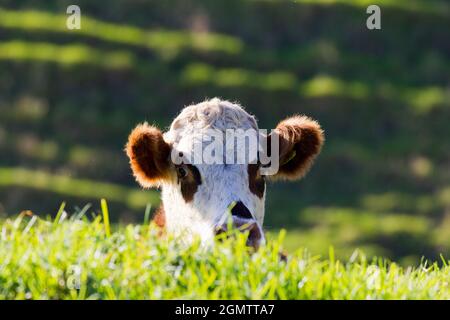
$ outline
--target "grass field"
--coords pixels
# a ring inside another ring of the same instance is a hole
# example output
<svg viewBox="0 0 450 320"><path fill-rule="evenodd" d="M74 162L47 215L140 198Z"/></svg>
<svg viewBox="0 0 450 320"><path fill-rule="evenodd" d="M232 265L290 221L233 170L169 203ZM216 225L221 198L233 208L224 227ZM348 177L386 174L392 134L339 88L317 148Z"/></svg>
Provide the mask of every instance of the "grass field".
<svg viewBox="0 0 450 320"><path fill-rule="evenodd" d="M212 248L202 247L198 242L190 245L184 245L169 236L162 238L158 235L158 230L150 224L121 226L111 230L106 202L102 201L102 214L88 218L86 209L75 213L69 218L62 205L55 219L41 219L25 212L0 223L0 299L450 299L450 264L444 258L438 263L424 263L416 268L403 268L394 263L376 259L368 261L362 253L355 252L349 262L343 263L335 259L332 248L327 259L309 255L304 249L289 254L287 261L281 261L279 257L284 236L283 231L252 255L246 247L244 234L218 243Z"/></svg>

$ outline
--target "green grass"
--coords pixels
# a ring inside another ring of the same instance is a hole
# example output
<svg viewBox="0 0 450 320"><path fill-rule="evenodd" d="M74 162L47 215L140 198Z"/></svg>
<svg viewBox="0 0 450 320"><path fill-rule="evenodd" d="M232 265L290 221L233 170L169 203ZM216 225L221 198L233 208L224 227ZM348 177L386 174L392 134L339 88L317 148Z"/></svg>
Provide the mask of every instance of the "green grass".
<svg viewBox="0 0 450 320"><path fill-rule="evenodd" d="M120 44L132 45L154 50L162 55L174 55L185 49L190 49L200 51L214 51L223 52L227 54L236 54L240 52L243 45L240 40L230 36L213 33L196 33L187 31L167 30L160 29L154 30L146 30L133 26L110 23L95 19L86 15L83 15L81 28L72 33ZM43 31L51 33L67 33L66 20L68 15L60 14L54 14L42 11L28 10L17 11L0 8L0 27L32 31Z"/></svg>
<svg viewBox="0 0 450 320"><path fill-rule="evenodd" d="M280 261L279 255L284 237L284 232L252 255L246 247L244 234L218 243L213 247L202 247L198 241L187 246L169 235L161 239L155 226L143 225L119 226L110 233L109 224L103 223L101 214L89 222L83 212L74 214L70 219L62 206L55 220L45 220L25 214L0 222L0 299L226 299L450 299L450 266L446 260L442 259L441 265L425 263L416 268L404 268L378 258L369 263L363 254L355 252L347 263L336 260L332 248L327 259L311 256L303 248L289 255L287 261ZM103 217L108 218L106 202L102 201Z"/></svg>
<svg viewBox="0 0 450 320"><path fill-rule="evenodd" d="M100 50L92 49L89 46L81 44L74 44L62 46L39 42L31 43L18 40L7 42L0 42L0 60L29 61L52 62L65 66L78 65L93 65L105 68L116 69L121 69L130 68L133 64L134 55L124 51L104 52Z"/></svg>
<svg viewBox="0 0 450 320"><path fill-rule="evenodd" d="M377 85L355 81L346 81L332 76L319 74L310 79L300 81L293 73L282 71L266 72L266 73L237 68L223 69L215 69L211 66L201 63L194 63L187 66L182 72L181 81L185 86L214 86L222 88L233 87L258 89L267 92L279 90L295 91L301 96L310 98L331 97L346 97L358 100L367 101L374 97L380 97L387 100L403 103L412 107L416 113L425 113L439 106L443 107L448 106L448 94L444 88L436 87L400 87L388 82Z"/></svg>
<svg viewBox="0 0 450 320"><path fill-rule="evenodd" d="M318 74L312 78L301 81L292 73L281 70L270 72L261 72L240 68L230 68L218 69L203 63L191 63L181 71L180 83L189 87L195 87L208 85L223 88L245 88L256 89L266 92L283 90L296 92L299 96L311 98L330 97L346 97L358 100L367 101L373 96L409 105L418 113L426 113L437 107L448 107L449 94L444 87L436 86L405 87L397 86L387 82L375 86L361 81L346 81L333 76ZM105 51L90 48L83 44L58 45L42 42L30 42L15 40L6 42L0 42L0 60L20 62L32 61L37 62L51 62L62 66L89 65L114 70L129 69L133 68L137 70L147 63L138 60L133 53L125 50Z"/></svg>

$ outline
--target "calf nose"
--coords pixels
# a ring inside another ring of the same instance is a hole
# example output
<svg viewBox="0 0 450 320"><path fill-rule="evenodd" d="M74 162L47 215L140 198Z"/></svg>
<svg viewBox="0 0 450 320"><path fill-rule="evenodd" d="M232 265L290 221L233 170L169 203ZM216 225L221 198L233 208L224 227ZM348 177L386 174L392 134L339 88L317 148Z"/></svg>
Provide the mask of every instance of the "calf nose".
<svg viewBox="0 0 450 320"><path fill-rule="evenodd" d="M237 201L231 209L232 223L233 227L243 232L249 231L249 233L247 241L247 245L256 249L258 248L263 238L262 230L261 229L249 210L241 201ZM216 235L227 231L227 223L226 223L216 229Z"/></svg>

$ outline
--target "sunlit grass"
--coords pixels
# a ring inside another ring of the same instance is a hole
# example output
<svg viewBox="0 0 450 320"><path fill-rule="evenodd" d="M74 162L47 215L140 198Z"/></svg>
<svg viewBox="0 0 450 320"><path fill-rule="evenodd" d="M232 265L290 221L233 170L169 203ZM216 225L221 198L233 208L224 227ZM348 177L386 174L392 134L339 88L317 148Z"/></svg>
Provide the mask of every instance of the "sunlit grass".
<svg viewBox="0 0 450 320"><path fill-rule="evenodd" d="M131 45L150 49L164 58L173 58L183 51L190 50L205 52L217 52L221 54L216 56L230 59L230 54L244 61L248 65L261 65L267 60L276 60L284 65L288 64L290 68L304 68L311 64L311 60L322 65L341 65L352 66L361 70L376 62L365 56L360 56L354 52L342 52L330 42L332 40L325 37L316 43L304 44L294 47L290 47L287 55L282 51L258 48L247 45L244 41L232 35L213 33L192 32L188 30L168 30L162 29L148 30L125 24L108 23L83 14L81 30L68 30L65 25L67 16L44 11L26 10L17 11L0 8L0 28L18 29L45 35L46 34L56 33L66 36L73 35L97 39L107 42L125 45ZM377 59L376 63L379 70L392 70L392 64L385 61L396 59L390 56L382 59ZM435 10L440 14L449 12L449 6L441 5L445 9ZM342 1L359 6L365 6L365 0L362 4L358 1ZM442 72L449 68L444 61L440 61ZM397 1L386 1L386 6L393 7ZM422 54L420 61L426 61L427 49ZM336 5L340 1L322 1L331 5ZM423 6L428 9L435 6L427 4ZM406 2L401 2L400 7L406 6ZM398 60L393 64L398 65Z"/></svg>
<svg viewBox="0 0 450 320"><path fill-rule="evenodd" d="M330 76L320 75L302 84L300 88L301 94L307 97L335 96L347 96L356 99L367 99L370 93L370 88L366 85L360 82L347 82Z"/></svg>
<svg viewBox="0 0 450 320"><path fill-rule="evenodd" d="M387 236L402 232L414 234L416 236L425 235L431 228L431 222L428 218L421 216L412 216L407 214L393 213L385 213L381 214L376 212L365 210L360 210L352 208L344 208L336 207L322 208L318 207L316 208L309 208L303 212L302 219L303 223L317 223L322 226L339 227L346 224L348 230L353 229L355 234L354 239L364 236L369 237L372 235L376 236L385 235Z"/></svg>
<svg viewBox="0 0 450 320"><path fill-rule="evenodd" d="M425 113L437 107L448 106L450 102L450 92L444 88L438 87L413 87L409 88L385 83L373 85L362 81L347 81L334 76L320 74L310 79L300 80L294 73L283 71L261 72L240 68L215 68L214 66L202 63L193 63L186 66L181 75L181 84L188 86L215 86L223 88L230 87L252 88L264 91L272 91L276 90L295 91L301 96L309 98L332 97L339 97L350 98L363 101L367 101L377 96L388 100L401 102L412 107L418 113Z"/></svg>
<svg viewBox="0 0 450 320"><path fill-rule="evenodd" d="M435 257L440 253L450 252L450 240L449 233L445 229L450 221L448 214L440 218L431 216L413 215L407 211L393 212L391 206L400 207L405 204L397 204L382 203L372 210L364 208L328 207L307 207L298 214L297 227L289 230L286 243L287 249L292 251L301 246L306 246L315 254L325 254L331 245L335 246L337 254L340 258L348 259L355 249L362 249L369 256L403 257L398 261L404 264L418 264L421 257L426 255ZM363 198L373 206L372 202L381 202L392 201L387 194L385 197ZM382 211L374 211L378 208ZM407 198L401 200L406 201Z"/></svg>
<svg viewBox="0 0 450 320"><path fill-rule="evenodd" d="M95 19L83 13L81 30L68 30L66 26L67 15L63 14L56 14L48 12L31 10L23 10L19 11L0 9L0 27L19 29L30 31L43 31L53 33L76 34L95 38L101 40L121 44L138 46L154 50L162 55L169 56L177 54L182 50L189 49L203 51L214 51L223 52L229 54L236 54L240 52L243 45L240 40L231 36L213 33L196 33L188 31L164 30L165 29L147 30L128 25L111 23Z"/></svg>
<svg viewBox="0 0 450 320"><path fill-rule="evenodd" d="M365 194L361 197L360 204L365 208L373 211L384 212L400 211L401 212L415 212L426 215L430 215L437 210L442 210L446 206L445 199L441 199L441 192L434 194L422 194L418 195L395 192L384 192L386 193L373 194L371 193Z"/></svg>
<svg viewBox="0 0 450 320"><path fill-rule="evenodd" d="M307 247L311 254L326 257L328 251L330 246L335 246L336 256L344 261L348 261L349 259L356 250L361 250L368 257L381 257L379 256L389 257L390 251L375 242L359 243L353 242L355 233L351 230L347 235L347 229L343 228L342 231L328 226L317 226L308 228L297 228L289 229L286 236L285 245L287 252L294 252L303 247ZM417 265L421 261L419 257L415 256L406 261L408 265ZM277 231L272 231L268 233L269 237L276 236ZM397 262L404 266L405 256Z"/></svg>
<svg viewBox="0 0 450 320"><path fill-rule="evenodd" d="M448 106L450 99L450 91L437 86L407 88L386 83L379 85L373 85L360 81L346 81L333 76L320 74L308 80L300 81L293 73L281 70L269 72L261 72L240 68L215 68L214 66L202 63L190 63L180 73L180 81L183 85L192 86L199 86L210 85L219 87L246 88L253 88L269 92L281 90L286 91L296 91L301 96L315 98L331 96L340 97L346 97L359 100L368 100L374 96L379 96L385 99L404 103L410 106L418 113L425 113L437 107ZM42 61L53 62L63 65L90 64L108 68L136 68L140 65L133 54L128 51L120 51L104 52L81 44L71 45L55 45L46 43L16 41L0 42L0 60L27 61Z"/></svg>
<svg viewBox="0 0 450 320"><path fill-rule="evenodd" d="M407 90L404 94L404 99L410 103L419 113L426 113L431 110L434 106L439 105L443 105L445 102L448 106L448 101L450 101L450 90L444 90L438 87L431 87L420 90Z"/></svg>
<svg viewBox="0 0 450 320"><path fill-rule="evenodd" d="M288 72L278 71L264 73L238 68L220 69L216 69L212 66L200 63L194 63L187 66L182 73L181 78L182 83L189 85L203 85L207 84L214 85L221 87L251 87L269 91L276 90L292 90L296 83L296 79L294 75Z"/></svg>
<svg viewBox="0 0 450 320"><path fill-rule="evenodd" d="M16 41L0 42L0 60L31 61L55 62L62 65L90 64L115 69L128 68L133 65L133 55L125 51L117 51L105 52L101 50L93 49L88 46L83 44L57 45L41 42L28 42L17 40Z"/></svg>
<svg viewBox="0 0 450 320"><path fill-rule="evenodd" d="M369 262L362 253L355 252L346 264L336 259L331 248L327 259L312 256L302 249L288 256L287 261L280 260L279 254L283 246L283 232L252 255L246 247L244 235L226 239L212 247L204 247L197 241L191 244L185 244L168 235L161 237L158 229L153 226L141 225L118 226L108 237L108 231L100 216L89 222L83 214L74 213L70 219L65 212L55 221L40 219L23 215L0 222L0 299L450 299L450 267L444 258L439 264L424 263L419 267L406 269L379 259ZM104 210L103 216L109 214Z"/></svg>
<svg viewBox="0 0 450 320"><path fill-rule="evenodd" d="M22 168L0 168L0 187L16 186L34 189L42 191L53 192L60 195L83 198L101 198L106 197L111 201L119 202L133 209L143 209L148 204L155 205L159 203L159 197L155 191L142 191L138 189L129 188L109 183L100 182L84 179L75 178L65 175L56 175L41 171L35 171Z"/></svg>

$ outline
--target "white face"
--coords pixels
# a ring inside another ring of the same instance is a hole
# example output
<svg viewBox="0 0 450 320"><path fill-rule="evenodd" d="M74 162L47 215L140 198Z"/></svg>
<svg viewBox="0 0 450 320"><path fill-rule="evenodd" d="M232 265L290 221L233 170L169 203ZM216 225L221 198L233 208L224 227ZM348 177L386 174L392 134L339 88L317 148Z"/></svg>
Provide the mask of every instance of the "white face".
<svg viewBox="0 0 450 320"><path fill-rule="evenodd" d="M264 216L265 186L262 176L257 178L252 173L252 179L261 179L263 189L257 194L253 193L250 187L248 164L224 165L211 165L201 164L193 166L180 166L182 173L187 172L187 184L177 175L177 179L162 184L162 198L164 205L168 230L177 233L183 232L200 235L203 240L207 241L215 235L216 230L226 225L229 213L228 208L234 203L241 203L239 208L231 212L246 219L251 223L255 223L261 234ZM182 190L184 184L188 185L185 189L191 189L187 191ZM196 180L190 178L195 175L200 177ZM242 205L246 207L248 212L243 209ZM250 213L251 217L244 215Z"/></svg>
<svg viewBox="0 0 450 320"><path fill-rule="evenodd" d="M237 156L248 151L237 146L226 150L223 154L214 152L215 156L227 158L229 149L237 161L231 163L227 160L213 163L195 160L196 150L194 146L200 140L203 147L205 140L199 138L212 130L224 133L230 130L258 131L256 120L237 104L215 98L202 103L184 108L172 124L169 130L163 134L159 129L146 123L137 126L129 136L126 150L135 179L144 187L162 186L162 200L164 209L156 221L173 233L191 238L197 234L205 241L209 241L218 232L226 231L229 215L235 228L250 232L247 245L257 247L264 239L262 228L263 224L266 183L262 171L266 173L250 154L245 161L237 160ZM324 139L322 130L317 122L305 116L296 115L279 122L274 132L269 137L272 142L279 139L279 149L275 151L271 143L271 161L279 163L278 170L271 178L299 179L306 174L320 150ZM173 154L180 155L184 160L180 162L174 161ZM256 158L262 162L262 158Z"/></svg>
<svg viewBox="0 0 450 320"><path fill-rule="evenodd" d="M242 109L230 104L225 106L231 108L225 112L217 105L206 103L187 108L175 119L169 131L164 134L164 139L171 145L171 149L174 154L183 154L185 159L190 158L183 164L173 165L174 171L172 178L162 183L162 197L166 218L166 226L168 230L177 233L196 234L206 241L212 238L218 230L225 229L230 213L230 206L234 206L231 210L232 218L238 228L246 223L252 225L256 236L261 236L258 243L262 240L262 228L264 216L265 184L264 178L259 173L259 168L257 164L242 163L237 161L230 163L226 161L223 154L222 164L208 164L194 159L199 152L193 145L199 142L205 149L210 141L216 140L218 136L210 136L208 129L213 129L220 133L232 129L257 129L256 120ZM238 154L246 151L235 146L231 151L236 161ZM220 146L224 145L225 141L221 139ZM215 117L218 112L222 113Z"/></svg>

